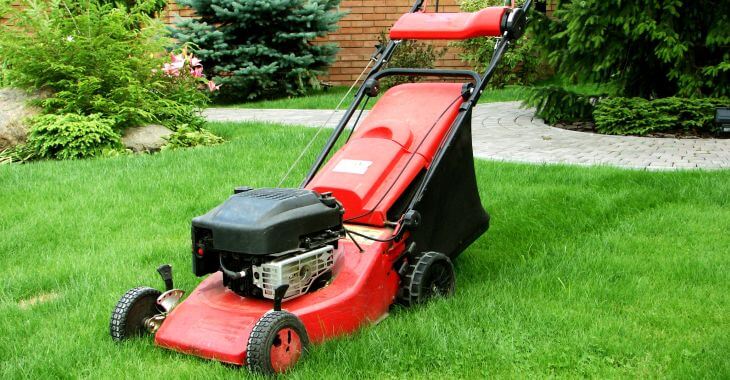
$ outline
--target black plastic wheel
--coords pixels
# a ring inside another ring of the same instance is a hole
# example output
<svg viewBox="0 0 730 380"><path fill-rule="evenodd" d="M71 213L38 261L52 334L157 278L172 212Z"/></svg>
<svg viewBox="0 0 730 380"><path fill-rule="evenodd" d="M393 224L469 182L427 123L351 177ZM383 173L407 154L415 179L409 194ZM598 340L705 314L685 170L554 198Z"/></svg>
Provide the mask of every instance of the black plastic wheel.
<svg viewBox="0 0 730 380"><path fill-rule="evenodd" d="M416 257L410 263L402 280L399 298L400 303L406 306L412 306L425 303L436 296L447 297L453 295L455 290L455 277L453 265L451 261L446 255L436 252L426 252Z"/></svg>
<svg viewBox="0 0 730 380"><path fill-rule="evenodd" d="M270 311L257 321L248 339L246 359L249 370L253 372L269 375L286 372L294 366L306 351L309 345L309 339L305 327L299 318L287 311Z"/></svg>
<svg viewBox="0 0 730 380"><path fill-rule="evenodd" d="M156 302L161 293L159 290L147 287L137 287L126 292L117 303L112 314L110 322L110 335L114 341L122 341L137 336L143 335L147 331L144 325L145 319L149 318L159 313Z"/></svg>

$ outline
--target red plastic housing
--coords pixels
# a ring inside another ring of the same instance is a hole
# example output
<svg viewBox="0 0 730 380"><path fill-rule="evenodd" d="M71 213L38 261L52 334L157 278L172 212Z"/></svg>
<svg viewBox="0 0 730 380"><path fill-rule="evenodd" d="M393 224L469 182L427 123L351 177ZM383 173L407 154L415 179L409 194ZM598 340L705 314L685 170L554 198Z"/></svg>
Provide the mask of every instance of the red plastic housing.
<svg viewBox="0 0 730 380"><path fill-rule="evenodd" d="M321 193L331 192L345 207L345 221L382 227L387 219L387 212L414 181L417 175L428 168L438 148L456 117L463 100L461 95L462 83L417 83L397 86L386 92L358 127L348 143L340 149L318 173L306 187Z"/></svg>
<svg viewBox="0 0 730 380"><path fill-rule="evenodd" d="M509 8L505 7L490 7L474 13L427 13L421 12L404 14L391 29L389 37L393 40L461 40L479 37L498 37L502 35L502 26L503 20Z"/></svg>
<svg viewBox="0 0 730 380"><path fill-rule="evenodd" d="M357 240L365 251L361 253L351 240L342 239L339 246L332 283L326 287L283 303L282 308L301 318L311 342L317 343L329 338L354 332L364 325L377 322L386 316L396 296L400 277L393 267L394 263L404 249L404 243L379 243L366 240ZM245 365L248 338L256 322L267 312L272 309L273 301L241 297L222 284L222 274L218 272L207 277L167 318L155 336L155 344L169 349L201 357L239 365ZM393 232L389 229L378 229L349 226L371 236L387 237Z"/></svg>

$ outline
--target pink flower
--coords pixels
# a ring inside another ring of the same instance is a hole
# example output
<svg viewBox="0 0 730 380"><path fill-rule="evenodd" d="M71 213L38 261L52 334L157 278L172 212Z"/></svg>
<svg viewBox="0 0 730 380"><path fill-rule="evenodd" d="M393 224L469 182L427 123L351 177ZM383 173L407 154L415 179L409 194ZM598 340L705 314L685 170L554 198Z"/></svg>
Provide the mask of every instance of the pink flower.
<svg viewBox="0 0 730 380"><path fill-rule="evenodd" d="M184 61L176 60L172 62L174 63L165 63L162 70L166 75L171 76L176 76L176 77L180 75L180 71L184 66Z"/></svg>
<svg viewBox="0 0 730 380"><path fill-rule="evenodd" d="M191 68L190 72L193 77L196 78L202 78L203 76L203 67L201 66L196 66L198 67Z"/></svg>
<svg viewBox="0 0 730 380"><path fill-rule="evenodd" d="M193 67L197 67L202 66L201 60L196 57L192 56L190 61L190 65Z"/></svg>
<svg viewBox="0 0 730 380"><path fill-rule="evenodd" d="M174 63L181 62L181 64L184 64L185 58L183 54L175 55L174 53L170 53L171 58L171 62Z"/></svg>
<svg viewBox="0 0 730 380"><path fill-rule="evenodd" d="M207 85L210 92L214 92L220 89L221 86L214 83L215 82L211 80L209 81L208 81Z"/></svg>

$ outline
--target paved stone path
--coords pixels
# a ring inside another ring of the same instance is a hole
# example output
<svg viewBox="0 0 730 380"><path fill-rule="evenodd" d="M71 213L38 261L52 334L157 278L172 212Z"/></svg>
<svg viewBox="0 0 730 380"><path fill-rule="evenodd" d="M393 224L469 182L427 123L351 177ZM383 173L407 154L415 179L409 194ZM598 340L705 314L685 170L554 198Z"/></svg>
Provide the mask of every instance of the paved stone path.
<svg viewBox="0 0 730 380"><path fill-rule="evenodd" d="M473 143L475 157L504 161L538 163L561 163L583 165L605 165L646 170L705 169L730 168L730 139L683 139L612 136L570 131L551 127L534 117L534 109L522 109L519 102L479 104L473 112ZM331 110L284 110L232 109L213 108L206 110L205 115L209 121L261 121L319 127L331 116ZM342 111L331 118L327 126L334 127L342 116Z"/></svg>

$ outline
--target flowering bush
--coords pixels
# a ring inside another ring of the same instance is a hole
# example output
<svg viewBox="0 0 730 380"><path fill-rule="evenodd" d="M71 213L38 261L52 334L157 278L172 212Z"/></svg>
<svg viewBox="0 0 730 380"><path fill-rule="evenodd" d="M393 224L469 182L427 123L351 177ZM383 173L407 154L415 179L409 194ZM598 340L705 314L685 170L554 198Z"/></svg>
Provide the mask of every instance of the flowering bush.
<svg viewBox="0 0 730 380"><path fill-rule="evenodd" d="M42 91L49 95L38 102L45 113L57 115L72 114L82 116L93 115L108 122L115 134L120 134L124 128L154 123L164 125L174 130L184 125L188 128L201 129L205 121L199 112L209 104L210 92L219 89L216 84L205 80L199 60L185 49L168 57L165 51L173 43L164 24L148 16L159 0L135 0L128 8L123 2L94 0L73 3L62 0L0 0L0 13L8 17L13 26L0 32L0 59L2 63L4 80L17 87ZM12 2L21 6L13 8Z"/></svg>
<svg viewBox="0 0 730 380"><path fill-rule="evenodd" d="M178 78L182 80L190 79L194 82L199 82L204 84L208 91L212 93L220 89L221 85L216 85L213 80L207 80L204 75L204 68L200 59L188 52L188 48L185 46L180 54L170 53L170 62L164 64L161 71L167 76L171 78Z"/></svg>
<svg viewBox="0 0 730 380"><path fill-rule="evenodd" d="M99 114L113 121L114 130L120 131L126 127L157 123L173 128L178 124L202 126L203 121L197 113L208 104L208 93L199 91L197 83L154 73L167 58L162 52L172 43L163 24L147 15L153 0L137 0L130 8L96 0L74 3L70 9L63 0L20 0L18 8L10 7L11 0L0 0L0 13L8 16L15 27L4 29L0 37L0 57L7 67L8 76L13 85L24 88L43 90L51 95L40 103L45 112L56 114L73 113L83 115Z"/></svg>

